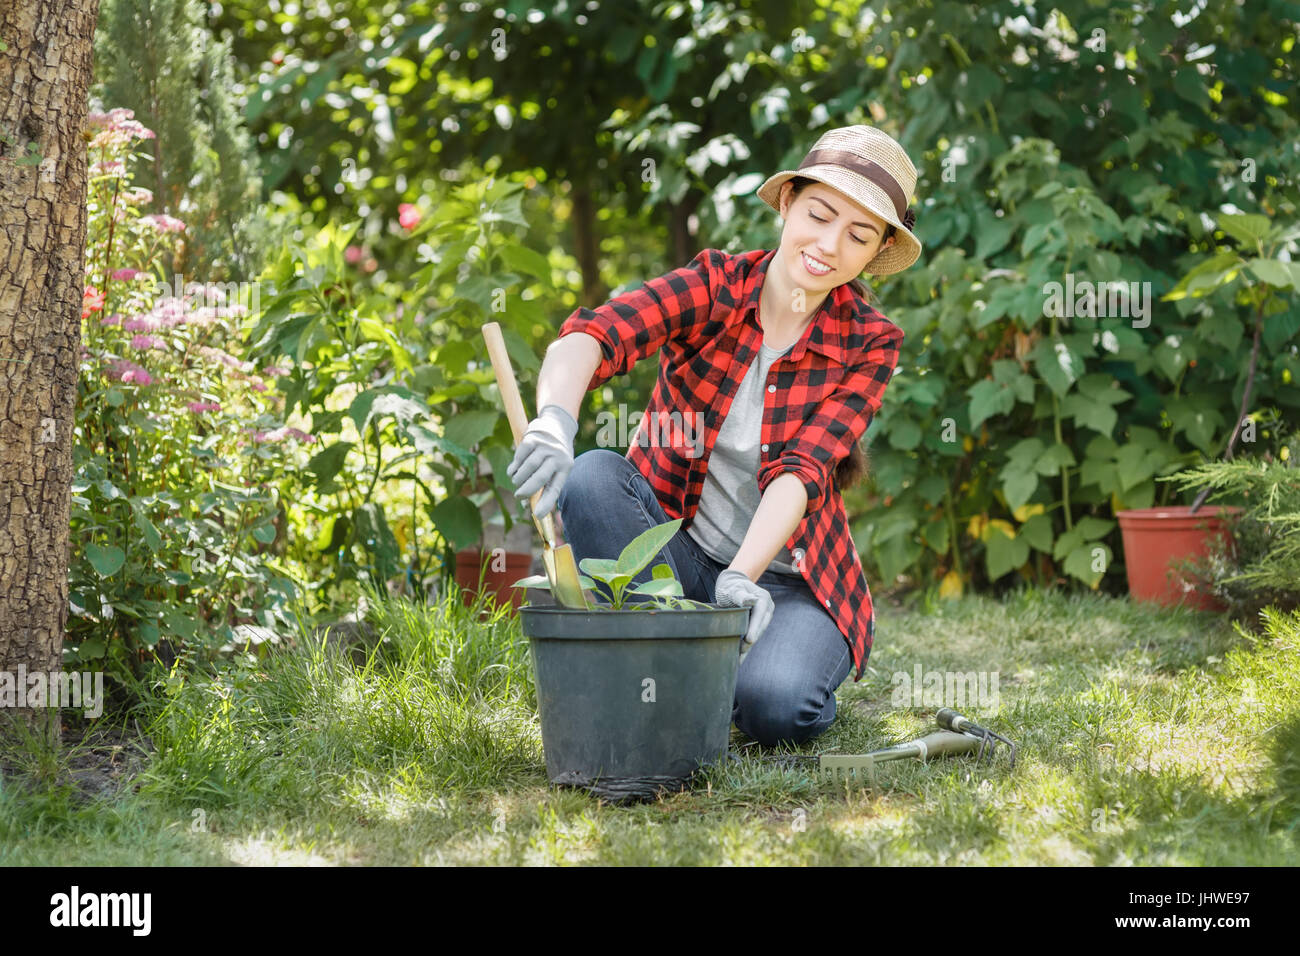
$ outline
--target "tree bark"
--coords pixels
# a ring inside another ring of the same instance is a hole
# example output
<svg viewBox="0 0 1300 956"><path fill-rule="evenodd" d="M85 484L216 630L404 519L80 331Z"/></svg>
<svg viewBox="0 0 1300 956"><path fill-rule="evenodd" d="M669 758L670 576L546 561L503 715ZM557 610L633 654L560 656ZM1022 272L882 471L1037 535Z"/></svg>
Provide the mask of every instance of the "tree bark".
<svg viewBox="0 0 1300 956"><path fill-rule="evenodd" d="M578 261L583 283L581 302L586 308L594 308L606 301L609 290L600 278L598 255L598 238L596 234L596 214L589 187L581 183L574 183L572 193L572 225L574 230L575 254Z"/></svg>
<svg viewBox="0 0 1300 956"><path fill-rule="evenodd" d="M84 134L92 69L92 43L101 0L5 0L0 11L0 167L0 447L0 671L10 672L13 687L20 665L28 672L59 673L68 611L69 531L73 436L81 331L86 231L87 160ZM0 710L57 741L62 730L57 708L12 706Z"/></svg>
<svg viewBox="0 0 1300 956"><path fill-rule="evenodd" d="M691 217L699 207L702 196L694 190L689 190L681 202L670 205L671 215L670 228L674 250L674 269L688 264L698 251L695 237L691 232L689 223Z"/></svg>

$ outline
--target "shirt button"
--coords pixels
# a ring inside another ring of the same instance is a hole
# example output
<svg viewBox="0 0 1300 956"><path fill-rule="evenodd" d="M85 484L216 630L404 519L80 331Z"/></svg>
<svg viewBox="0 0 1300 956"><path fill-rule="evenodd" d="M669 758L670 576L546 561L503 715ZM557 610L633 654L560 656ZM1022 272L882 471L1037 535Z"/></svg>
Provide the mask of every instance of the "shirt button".
<svg viewBox="0 0 1300 956"><path fill-rule="evenodd" d="M761 445L761 450L765 452L768 451L769 445L765 443Z"/></svg>
<svg viewBox="0 0 1300 956"><path fill-rule="evenodd" d="M776 391L776 386L773 384L769 384L768 388L768 392L770 393Z"/></svg>
<svg viewBox="0 0 1300 956"><path fill-rule="evenodd" d="M828 598L825 602L825 606L829 608L831 604L830 600Z"/></svg>

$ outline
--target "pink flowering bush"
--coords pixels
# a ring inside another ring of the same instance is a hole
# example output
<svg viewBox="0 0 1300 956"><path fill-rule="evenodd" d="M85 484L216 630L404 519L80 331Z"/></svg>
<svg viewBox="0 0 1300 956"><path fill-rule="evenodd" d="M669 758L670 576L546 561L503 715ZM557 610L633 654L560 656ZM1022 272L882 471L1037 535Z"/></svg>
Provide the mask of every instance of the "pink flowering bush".
<svg viewBox="0 0 1300 956"><path fill-rule="evenodd" d="M315 437L283 422L284 400L273 387L275 377L291 371L282 365L260 368L241 357L244 320L261 292L256 283L201 283L167 275L187 225L174 216L146 213L153 196L129 183L134 145L153 136L128 110L116 109L89 119L88 239L74 467L69 642L77 661L104 661L110 668L137 672L153 646L164 640L175 650L189 645L201 653L232 642L237 625L287 626L292 622L293 581L272 566L285 541L285 512L277 494L278 478L305 462Z"/></svg>

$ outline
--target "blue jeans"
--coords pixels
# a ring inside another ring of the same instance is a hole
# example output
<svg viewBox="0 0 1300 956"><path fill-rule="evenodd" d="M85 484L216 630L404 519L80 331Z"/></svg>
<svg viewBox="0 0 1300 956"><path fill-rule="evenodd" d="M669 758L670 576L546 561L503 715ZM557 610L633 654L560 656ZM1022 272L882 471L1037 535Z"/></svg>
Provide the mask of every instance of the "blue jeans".
<svg viewBox="0 0 1300 956"><path fill-rule="evenodd" d="M824 732L834 720L836 709L835 691L851 670L849 643L802 578L768 570L755 582L771 594L775 608L769 624L739 666L732 720L741 732L769 747L781 742L802 743ZM668 519L648 482L631 462L614 450L600 448L578 455L557 501L565 541L571 545L577 561L590 557L614 559L635 536ZM635 584L650 580L654 564L669 563L688 598L708 603L716 603L715 582L725 566L704 553L686 531L681 529L650 564L632 580ZM610 595L602 582L597 588L608 602Z"/></svg>

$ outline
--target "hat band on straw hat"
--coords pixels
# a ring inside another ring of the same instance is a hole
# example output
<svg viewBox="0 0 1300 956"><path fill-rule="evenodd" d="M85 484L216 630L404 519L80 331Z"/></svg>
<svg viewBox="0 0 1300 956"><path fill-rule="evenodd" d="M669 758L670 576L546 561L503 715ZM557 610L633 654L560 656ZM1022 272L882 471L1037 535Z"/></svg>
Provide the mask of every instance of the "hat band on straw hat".
<svg viewBox="0 0 1300 956"><path fill-rule="evenodd" d="M911 210L907 208L907 200L899 184L883 167L852 152L845 150L825 148L812 150L800 164L799 169L822 164L838 165L857 173L882 188L893 204L898 218L910 229L914 220L914 213L910 217Z"/></svg>

